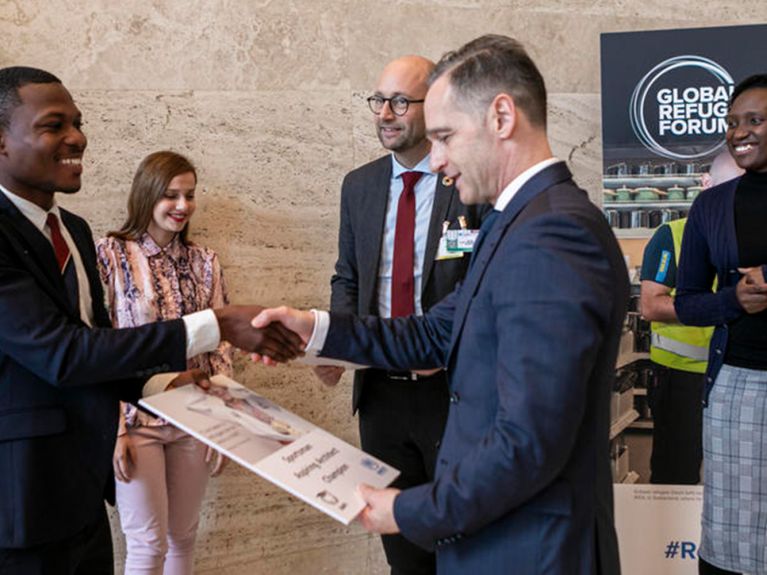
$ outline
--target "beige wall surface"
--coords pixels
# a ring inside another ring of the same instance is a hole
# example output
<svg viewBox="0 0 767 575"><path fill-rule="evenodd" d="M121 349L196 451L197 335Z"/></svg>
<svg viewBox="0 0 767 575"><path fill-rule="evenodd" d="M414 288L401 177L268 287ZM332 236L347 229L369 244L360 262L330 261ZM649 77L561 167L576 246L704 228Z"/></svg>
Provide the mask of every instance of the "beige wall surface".
<svg viewBox="0 0 767 575"><path fill-rule="evenodd" d="M326 306L335 255L340 181L348 170L381 154L364 100L384 63L398 55L416 52L432 58L482 33L511 34L524 42L542 70L550 91L550 133L556 155L569 161L579 182L597 198L601 157L599 78L599 33L606 32L767 22L767 0L662 1L658 0L384 0L137 0L121 3L110 0L0 0L0 65L31 65L48 69L62 78L83 111L89 141L82 192L60 202L89 219L97 237L121 223L132 173L143 155L167 147L189 155L199 167L198 207L192 237L220 253L233 302ZM232 464L223 476L211 482L201 517L196 573L296 575L321 573L367 575L386 573L379 542L356 526L346 528ZM356 422L351 416L349 375L334 389L325 389L304 369L252 367L243 357L238 366L238 379L351 442L357 442ZM117 535L117 562L122 562L122 542Z"/></svg>

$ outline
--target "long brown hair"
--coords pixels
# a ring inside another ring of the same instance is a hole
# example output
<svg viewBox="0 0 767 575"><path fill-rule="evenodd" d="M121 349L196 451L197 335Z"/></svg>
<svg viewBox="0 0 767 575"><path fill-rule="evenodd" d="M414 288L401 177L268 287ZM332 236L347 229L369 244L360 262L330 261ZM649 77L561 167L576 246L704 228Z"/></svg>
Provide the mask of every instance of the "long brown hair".
<svg viewBox="0 0 767 575"><path fill-rule="evenodd" d="M171 151L159 151L151 154L142 160L135 173L127 204L128 212L127 218L119 230L111 232L107 235L126 240L138 240L146 231L152 219L154 207L163 196L167 189L172 179L179 175L190 172L194 175L196 183L197 177L195 166L186 157ZM189 224L187 223L179 234L181 242L186 244L187 240Z"/></svg>

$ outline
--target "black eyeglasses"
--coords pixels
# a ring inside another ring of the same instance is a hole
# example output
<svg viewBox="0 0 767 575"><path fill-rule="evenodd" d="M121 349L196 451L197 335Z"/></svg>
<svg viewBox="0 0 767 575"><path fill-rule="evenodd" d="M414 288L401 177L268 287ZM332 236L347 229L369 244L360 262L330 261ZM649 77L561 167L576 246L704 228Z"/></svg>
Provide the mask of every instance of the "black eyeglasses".
<svg viewBox="0 0 767 575"><path fill-rule="evenodd" d="M370 109L374 114L379 115L382 111L385 103L389 102L390 108L393 113L398 116L402 116L406 114L409 108L410 104L423 103L425 99L416 100L412 100L400 95L389 98L385 98L377 95L366 98Z"/></svg>

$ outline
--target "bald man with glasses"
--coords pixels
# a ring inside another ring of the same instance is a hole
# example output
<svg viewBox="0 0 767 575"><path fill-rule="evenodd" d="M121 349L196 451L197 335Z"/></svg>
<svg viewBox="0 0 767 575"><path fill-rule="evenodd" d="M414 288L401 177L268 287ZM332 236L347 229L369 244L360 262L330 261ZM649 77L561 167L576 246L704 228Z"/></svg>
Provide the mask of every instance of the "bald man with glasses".
<svg viewBox="0 0 767 575"><path fill-rule="evenodd" d="M462 205L451 180L429 169L430 144L425 135L423 103L433 62L419 56L406 56L390 62L382 72L373 95L367 99L380 143L391 153L351 171L342 184L338 258L332 283L331 311L386 317L419 315L448 294L465 275L471 254L446 249L446 230L477 229L486 210ZM429 482L433 477L437 451L446 421L449 399L445 371L440 369L429 372L390 372L374 369L357 370L354 377L353 412L359 412L361 448L402 471L395 486L403 488ZM434 556L397 535L382 537L384 548L393 575L418 575L435 573ZM343 370L333 367L318 367L315 373L328 385L336 384Z"/></svg>

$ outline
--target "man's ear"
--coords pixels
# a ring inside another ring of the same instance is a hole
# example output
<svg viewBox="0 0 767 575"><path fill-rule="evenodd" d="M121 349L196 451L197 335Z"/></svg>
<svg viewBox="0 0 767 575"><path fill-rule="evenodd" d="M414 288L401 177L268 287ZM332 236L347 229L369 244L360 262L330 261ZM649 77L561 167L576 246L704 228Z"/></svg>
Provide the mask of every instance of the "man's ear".
<svg viewBox="0 0 767 575"><path fill-rule="evenodd" d="M492 123L492 131L501 139L506 139L510 138L514 131L518 120L517 116L518 110L512 96L506 93L499 93L493 100L490 106L490 119Z"/></svg>

